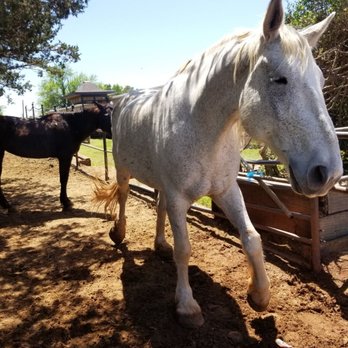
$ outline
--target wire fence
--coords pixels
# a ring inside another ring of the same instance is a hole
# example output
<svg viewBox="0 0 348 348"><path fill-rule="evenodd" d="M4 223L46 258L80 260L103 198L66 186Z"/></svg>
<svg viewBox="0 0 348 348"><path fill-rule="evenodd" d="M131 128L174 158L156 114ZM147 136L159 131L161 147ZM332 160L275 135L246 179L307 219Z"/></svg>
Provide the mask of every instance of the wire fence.
<svg viewBox="0 0 348 348"><path fill-rule="evenodd" d="M53 111L57 111L57 107L52 110L45 110L43 105L36 106L34 105L36 104L32 103L29 105L22 105L22 118L29 119L35 119L39 117L44 116L46 112ZM71 110L71 107L66 106L68 107L62 108L60 112L67 112Z"/></svg>
<svg viewBox="0 0 348 348"><path fill-rule="evenodd" d="M83 104L71 105L67 105L64 107L53 107L55 108L49 110L45 109L43 105L35 106L35 103L31 103L30 106L26 105L23 104L22 109L22 118L28 118L26 119L32 118L34 119L41 116L45 115L45 113L54 111L55 112L59 112L80 111L84 106Z"/></svg>
<svg viewBox="0 0 348 348"><path fill-rule="evenodd" d="M27 105L23 107L23 112L22 117L25 118L35 118L44 115L44 108L42 104L38 107L35 107L35 105L33 102L29 108Z"/></svg>

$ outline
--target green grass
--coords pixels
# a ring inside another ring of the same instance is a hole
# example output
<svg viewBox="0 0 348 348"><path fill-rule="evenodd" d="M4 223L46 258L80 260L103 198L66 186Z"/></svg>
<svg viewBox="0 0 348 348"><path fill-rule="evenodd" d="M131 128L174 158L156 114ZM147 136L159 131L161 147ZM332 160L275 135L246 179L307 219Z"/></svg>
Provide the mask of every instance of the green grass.
<svg viewBox="0 0 348 348"><path fill-rule="evenodd" d="M259 149L257 148L247 148L242 151L241 156L246 160L256 160L261 159L261 157L259 153Z"/></svg>
<svg viewBox="0 0 348 348"><path fill-rule="evenodd" d="M94 166L104 166L104 155L103 151L98 150L87 147L82 144L80 148L79 153L91 159L91 165ZM101 139L91 139L90 141L90 145L103 149L103 140ZM113 158L111 153L107 153L108 161L108 165L109 169L114 167L114 163ZM110 139L106 139L107 145L107 149L111 151L112 149L112 140Z"/></svg>
<svg viewBox="0 0 348 348"><path fill-rule="evenodd" d="M103 153L102 151L95 150L82 145L81 145L79 153L90 158L92 162L92 166L101 166L104 164ZM258 148L248 148L244 150L243 149L242 154L243 158L247 160L254 160L261 159ZM103 139L91 139L90 144L96 147L103 148ZM111 151L112 149L112 139L106 139L107 145L107 149ZM112 159L112 154L108 154L109 160ZM110 162L113 164L113 161Z"/></svg>
<svg viewBox="0 0 348 348"><path fill-rule="evenodd" d="M212 201L210 197L206 196L204 196L202 197L195 202L198 204L204 206L208 208L211 208L211 201Z"/></svg>

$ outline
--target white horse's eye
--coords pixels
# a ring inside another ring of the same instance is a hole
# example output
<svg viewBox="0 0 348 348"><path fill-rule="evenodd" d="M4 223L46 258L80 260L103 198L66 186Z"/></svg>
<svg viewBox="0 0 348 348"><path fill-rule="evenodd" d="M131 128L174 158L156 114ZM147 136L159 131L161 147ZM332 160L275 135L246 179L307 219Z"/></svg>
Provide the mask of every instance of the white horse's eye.
<svg viewBox="0 0 348 348"><path fill-rule="evenodd" d="M271 78L271 81L276 83L279 84L287 84L288 82L287 78L285 77L279 77L277 78Z"/></svg>

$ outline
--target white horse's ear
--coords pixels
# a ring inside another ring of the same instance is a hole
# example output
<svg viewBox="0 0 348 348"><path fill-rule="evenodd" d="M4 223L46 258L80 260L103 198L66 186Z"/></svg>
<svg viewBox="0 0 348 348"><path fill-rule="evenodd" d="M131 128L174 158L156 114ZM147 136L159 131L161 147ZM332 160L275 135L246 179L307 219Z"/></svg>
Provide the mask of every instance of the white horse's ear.
<svg viewBox="0 0 348 348"><path fill-rule="evenodd" d="M283 23L284 19L284 12L281 0L271 0L266 13L263 24L263 33L266 40L267 41L271 41L276 38L279 34L279 29Z"/></svg>
<svg viewBox="0 0 348 348"><path fill-rule="evenodd" d="M316 24L309 26L308 27L301 30L300 31L300 32L307 40L311 48L315 47L320 38L327 29L334 16L335 16L335 12L332 12L327 18Z"/></svg>

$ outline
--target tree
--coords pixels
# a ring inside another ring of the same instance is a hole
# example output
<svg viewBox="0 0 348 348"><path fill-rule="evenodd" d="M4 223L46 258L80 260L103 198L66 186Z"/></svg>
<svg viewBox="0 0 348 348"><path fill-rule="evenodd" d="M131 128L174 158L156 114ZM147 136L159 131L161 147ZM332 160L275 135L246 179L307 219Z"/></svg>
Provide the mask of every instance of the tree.
<svg viewBox="0 0 348 348"><path fill-rule="evenodd" d="M320 41L314 53L319 66L320 66L326 78L326 83L323 91L330 114L336 127L348 125L348 30L347 26L348 18L348 0L299 0L288 4L287 21L296 27L302 28L315 23L323 19L329 14L336 10L336 15L325 34Z"/></svg>
<svg viewBox="0 0 348 348"><path fill-rule="evenodd" d="M98 85L101 89L106 90L113 90L115 93L117 95L130 92L133 88L129 86L128 85L124 87L118 84L112 84L114 85L108 84L99 83Z"/></svg>
<svg viewBox="0 0 348 348"><path fill-rule="evenodd" d="M97 77L94 75L87 75L82 73L76 74L71 69L67 68L57 73L48 73L47 78L43 80L39 88L39 103L43 105L44 110L51 110L55 107L64 107L66 104L66 99L63 97L70 93L75 92L79 85L85 81L97 82Z"/></svg>
<svg viewBox="0 0 348 348"><path fill-rule="evenodd" d="M100 88L106 90L111 90L115 91L115 94L121 94L129 92L133 88L129 86L122 87L122 86L118 84L113 85L101 83L97 83L97 79L96 75L87 75L83 73L74 73L69 67L54 74L48 72L47 76L40 85L38 94L39 96L39 103L43 106L44 110L51 110L57 107L65 107L67 100L64 98L67 94L75 92L82 83L86 81L94 82Z"/></svg>
<svg viewBox="0 0 348 348"><path fill-rule="evenodd" d="M78 47L54 40L62 25L61 21L72 15L76 16L84 10L89 0L0 0L0 96L6 94L6 90L14 90L21 95L32 86L24 77L23 70L29 68L37 68L39 72L47 71L53 74L61 69L69 62L76 62L79 58Z"/></svg>

